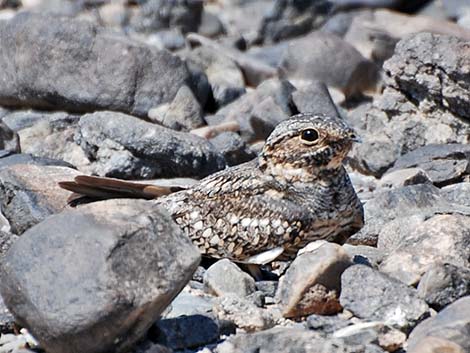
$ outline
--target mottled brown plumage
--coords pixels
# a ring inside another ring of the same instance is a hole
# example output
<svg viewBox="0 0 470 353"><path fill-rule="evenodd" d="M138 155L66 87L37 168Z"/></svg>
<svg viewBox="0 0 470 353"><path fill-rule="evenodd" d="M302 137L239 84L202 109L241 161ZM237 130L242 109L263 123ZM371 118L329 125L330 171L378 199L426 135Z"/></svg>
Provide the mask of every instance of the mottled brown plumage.
<svg viewBox="0 0 470 353"><path fill-rule="evenodd" d="M175 220L204 255L251 263L266 263L277 257L290 259L301 248L311 241L322 239L341 243L363 226L363 210L342 163L356 137L353 130L340 119L320 115L299 114L279 124L269 137L259 157L253 161L224 170L206 178L189 189L158 198L154 201L166 207Z"/></svg>

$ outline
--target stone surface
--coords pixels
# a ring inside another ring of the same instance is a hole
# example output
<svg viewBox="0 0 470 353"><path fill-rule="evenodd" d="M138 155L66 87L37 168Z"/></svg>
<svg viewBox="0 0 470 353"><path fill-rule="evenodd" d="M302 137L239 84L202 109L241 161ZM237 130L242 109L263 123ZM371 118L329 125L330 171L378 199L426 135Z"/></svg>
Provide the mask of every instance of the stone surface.
<svg viewBox="0 0 470 353"><path fill-rule="evenodd" d="M339 114L326 86L322 81L312 81L307 83L304 87L299 87L299 89L292 93L292 101L299 113L309 113L324 114L330 116L338 116Z"/></svg>
<svg viewBox="0 0 470 353"><path fill-rule="evenodd" d="M52 158L37 157L30 154L7 154L4 156L0 157L0 169L8 168L9 167L20 164L25 164L41 166L60 166L64 167L73 168L74 167L70 164L61 160L51 159Z"/></svg>
<svg viewBox="0 0 470 353"><path fill-rule="evenodd" d="M444 198L450 202L470 207L470 182L462 182L464 183L459 183L447 186L441 189L441 193Z"/></svg>
<svg viewBox="0 0 470 353"><path fill-rule="evenodd" d="M364 265L355 265L348 268L343 274L341 280L342 289L340 299L341 305L346 309L350 311L357 317L372 321L380 321L404 331L408 331L424 318L429 315L429 307L418 295L415 289L407 286L399 281Z"/></svg>
<svg viewBox="0 0 470 353"><path fill-rule="evenodd" d="M439 262L446 262L454 265L468 268L470 265L470 260L468 256L468 250L470 246L470 216L456 215L436 215L418 225L413 229L409 229L409 232L402 235L396 248L390 251L380 266L380 270L410 285L417 284L422 276L429 268L433 264Z"/></svg>
<svg viewBox="0 0 470 353"><path fill-rule="evenodd" d="M234 132L223 132L209 140L215 147L224 157L228 166L231 166L246 162L255 158L257 154L250 147L240 136L240 135Z"/></svg>
<svg viewBox="0 0 470 353"><path fill-rule="evenodd" d="M352 324L346 320L347 319L342 318L337 315L334 316L313 314L307 317L306 324L307 328L308 328L324 335L330 335L339 330Z"/></svg>
<svg viewBox="0 0 470 353"><path fill-rule="evenodd" d="M103 31L89 22L49 15L23 13L8 22L2 23L0 30L2 56L0 66L4 68L1 73L0 105L17 107L55 108L78 112L88 112L96 110L115 110L145 117L149 109L162 103L171 101L183 83L189 79L189 73L184 63L178 58L165 51L159 51L117 35Z"/></svg>
<svg viewBox="0 0 470 353"><path fill-rule="evenodd" d="M21 234L34 225L42 221L52 214L62 211L67 205L67 200L71 193L58 187L57 182L65 180L70 180L79 174L76 170L68 168L56 166L39 166L24 164L18 164L0 169L0 203L3 215L7 218L10 224L12 233Z"/></svg>
<svg viewBox="0 0 470 353"><path fill-rule="evenodd" d="M341 309L338 298L341 286L341 274L347 267L351 265L351 259L344 249L339 245L325 242L321 244L313 251L303 253L294 260L280 281L277 293L277 297L284 317L300 317L315 313L316 314L330 315L339 312Z"/></svg>
<svg viewBox="0 0 470 353"><path fill-rule="evenodd" d="M430 266L426 272L422 277L417 288L420 296L431 306L437 310L440 310L461 297L470 295L470 269L449 264L439 264L437 263Z"/></svg>
<svg viewBox="0 0 470 353"><path fill-rule="evenodd" d="M408 351L415 353L433 352L443 351L455 353L466 352L470 351L470 321L470 317L468 314L470 311L470 296L466 296L458 300L444 309L435 316L428 319L419 324L411 333L408 342ZM425 344L429 350L420 350ZM447 350L442 350L446 347L451 347ZM434 351L430 349L434 345Z"/></svg>
<svg viewBox="0 0 470 353"><path fill-rule="evenodd" d="M358 245L344 244L343 248L348 254L352 260L353 263L367 265L372 267L377 268L382 261L384 257L384 252L376 247L362 245Z"/></svg>
<svg viewBox="0 0 470 353"><path fill-rule="evenodd" d="M241 297L247 296L255 291L255 281L251 276L244 272L236 265L228 259L225 259L218 261L207 270L204 275L204 284L208 291L218 296L224 296L230 294L234 294Z"/></svg>
<svg viewBox="0 0 470 353"><path fill-rule="evenodd" d="M182 316L190 316L199 315L208 316L212 313L213 301L213 297L209 296L197 295L182 291L171 303L164 315L162 316L167 319L176 318Z"/></svg>
<svg viewBox="0 0 470 353"><path fill-rule="evenodd" d="M14 319L12 315L8 310L5 305L0 295L0 334L11 333L13 333L14 329Z"/></svg>
<svg viewBox="0 0 470 353"><path fill-rule="evenodd" d="M0 150L4 150L19 153L20 151L20 146L18 134L13 131L1 120L0 121Z"/></svg>
<svg viewBox="0 0 470 353"><path fill-rule="evenodd" d="M233 322L237 327L246 331L247 332L252 332L265 330L274 326L276 322L276 318L271 312L266 309L260 308L248 300L232 294L231 295L227 295L216 300L213 308L214 314L219 320L224 320Z"/></svg>
<svg viewBox="0 0 470 353"><path fill-rule="evenodd" d="M12 234L8 231L0 229L0 260L18 238L18 236L14 234Z"/></svg>
<svg viewBox="0 0 470 353"><path fill-rule="evenodd" d="M405 168L403 169L398 169L391 171L387 172L380 180L379 186L391 188L419 184L432 183L427 173L423 169L419 168Z"/></svg>
<svg viewBox="0 0 470 353"><path fill-rule="evenodd" d="M83 352L124 351L145 334L147 330L188 281L200 261L200 254L190 241L162 210L148 202L139 200L111 200L83 206L79 209L52 216L23 235L8 252L1 265L1 294L20 325L26 327L39 341L44 349L50 352Z"/></svg>
<svg viewBox="0 0 470 353"><path fill-rule="evenodd" d="M82 116L75 138L92 162L91 167L94 173L103 176L117 177L127 179L132 178L181 177L185 176L200 177L206 176L224 167L225 163L223 156L216 151L213 145L203 139L191 134L171 130L121 113L105 112L98 112Z"/></svg>

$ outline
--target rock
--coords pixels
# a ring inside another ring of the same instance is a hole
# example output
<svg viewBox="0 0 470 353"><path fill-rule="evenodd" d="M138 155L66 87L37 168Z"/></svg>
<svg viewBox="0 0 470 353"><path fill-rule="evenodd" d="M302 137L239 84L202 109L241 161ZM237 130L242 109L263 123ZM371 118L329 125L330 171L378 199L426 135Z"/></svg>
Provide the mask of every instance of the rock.
<svg viewBox="0 0 470 353"><path fill-rule="evenodd" d="M342 247L348 254L352 260L353 263L357 264L361 264L370 266L376 269L382 261L384 257L384 253L380 250L375 247L363 245L358 245L344 244Z"/></svg>
<svg viewBox="0 0 470 353"><path fill-rule="evenodd" d="M246 331L247 332L252 332L265 330L275 326L275 318L271 312L266 309L260 308L248 300L232 294L217 299L214 305L213 310L216 317L220 320L232 321L237 327Z"/></svg>
<svg viewBox="0 0 470 353"><path fill-rule="evenodd" d="M317 80L323 82L327 85L338 89L343 93L346 99L358 95L362 92L375 89L380 79L379 70L373 63L363 57L356 49L340 38L330 33L318 32L313 32L303 38L291 40L281 62L280 67L283 76L289 79L312 80Z"/></svg>
<svg viewBox="0 0 470 353"><path fill-rule="evenodd" d="M172 301L168 311L163 315L165 319L176 318L182 316L190 316L199 315L208 316L212 313L213 301L213 297L209 296L197 295L183 291Z"/></svg>
<svg viewBox="0 0 470 353"><path fill-rule="evenodd" d="M235 100L246 92L242 73L234 61L222 51L220 52L208 46L201 46L192 50L189 54L188 60L194 65L198 66L205 72L212 87L213 96L217 107L221 107Z"/></svg>
<svg viewBox="0 0 470 353"><path fill-rule="evenodd" d="M423 169L419 168L406 168L402 169L398 169L391 171L387 172L380 180L379 186L393 188L411 185L430 183L432 183L427 173Z"/></svg>
<svg viewBox="0 0 470 353"><path fill-rule="evenodd" d="M211 38L216 37L225 33L225 28L223 24L216 14L212 13L208 11L203 11L200 25L197 32L203 36Z"/></svg>
<svg viewBox="0 0 470 353"><path fill-rule="evenodd" d="M12 20L4 23L0 27L3 54L0 60L0 66L4 68L0 74L0 79L3 83L0 90L0 104L13 107L32 107L42 109L56 109L77 112L89 112L97 110L109 110L120 111L142 117L146 116L149 109L160 104L172 101L179 88L191 77L184 63L178 58L165 51L159 51L121 36L108 33L88 22L47 14L21 13Z"/></svg>
<svg viewBox="0 0 470 353"><path fill-rule="evenodd" d="M18 236L14 234L12 234L7 231L1 230L0 228L0 260L18 238Z"/></svg>
<svg viewBox="0 0 470 353"><path fill-rule="evenodd" d="M194 177L203 177L223 168L225 163L223 158L210 143L194 135L175 131L120 113L106 112L99 112L82 116L75 138L92 162L90 167L96 175L118 177L126 179L134 178L177 177L189 176Z"/></svg>
<svg viewBox="0 0 470 353"><path fill-rule="evenodd" d="M253 142L257 138L257 133L251 125L251 118L256 111L255 110L260 103L271 97L279 108L284 112L286 117L292 115L293 113L290 107L291 95L296 89L290 82L283 80L272 79L264 82L260 85L255 90L244 95L232 103L219 110L217 114L224 117L225 121L235 121L239 122L241 135L243 139L249 142ZM274 111L274 107L271 107L270 111Z"/></svg>
<svg viewBox="0 0 470 353"><path fill-rule="evenodd" d="M343 307L351 312L356 316L360 318L372 321L381 321L386 324L404 331L408 331L424 318L429 315L429 307L418 295L415 289L407 286L399 281L364 265L355 265L348 268L343 274L341 280L341 291L340 302Z"/></svg>
<svg viewBox="0 0 470 353"><path fill-rule="evenodd" d="M52 216L28 231L11 247L0 267L1 281L0 290L7 306L12 312L19 324L27 328L48 352L83 352L124 351L141 338L166 307L190 279L200 260L200 254L190 241L161 209L147 201L122 199L94 203Z"/></svg>
<svg viewBox="0 0 470 353"><path fill-rule="evenodd" d="M234 294L241 297L247 296L255 291L255 281L251 276L244 272L236 265L228 259L225 259L218 261L207 270L204 275L204 284L208 291L218 296L225 296L229 294Z"/></svg>
<svg viewBox="0 0 470 353"><path fill-rule="evenodd" d="M167 347L157 344L154 343L149 340L147 340L137 346L135 350L132 351L132 353L174 353L172 352L174 351Z"/></svg>
<svg viewBox="0 0 470 353"><path fill-rule="evenodd" d="M464 183L459 183L447 186L442 188L441 191L442 196L447 200L452 203L460 204L465 206L470 207L470 182L462 182Z"/></svg>
<svg viewBox="0 0 470 353"><path fill-rule="evenodd" d="M133 29L140 32L154 32L161 29L172 28L178 28L184 33L196 31L200 23L203 10L203 1L197 0L186 1L182 0L173 1L169 0L148 0L140 6L135 14L131 19L130 24Z"/></svg>
<svg viewBox="0 0 470 353"><path fill-rule="evenodd" d="M194 315L190 316L185 316L157 321L150 331L150 335L155 338L156 342L161 344L174 350L179 350L184 349L195 348L215 342L219 337L219 328L217 323L209 317L201 315Z"/></svg>
<svg viewBox="0 0 470 353"><path fill-rule="evenodd" d="M429 268L433 264L439 262L447 262L457 266L466 267L470 267L470 260L468 256L468 250L470 246L470 216L465 216L464 215L436 215L423 222L413 229L409 230L408 234L403 234L398 246L393 250L388 252L388 256L384 260L380 266L380 270L396 278L409 285L417 284L422 276Z"/></svg>
<svg viewBox="0 0 470 353"><path fill-rule="evenodd" d="M232 166L240 164L251 160L257 156L257 155L250 147L240 136L240 135L234 132L224 132L209 140L215 147L224 157L228 166Z"/></svg>
<svg viewBox="0 0 470 353"><path fill-rule="evenodd" d="M14 326L15 322L13 317L6 307L0 295L0 335L2 335L8 333L13 333L14 331Z"/></svg>
<svg viewBox="0 0 470 353"><path fill-rule="evenodd" d="M252 110L251 115L249 119L249 123L251 127L255 133L254 139L259 140L265 140L279 123L289 118L289 115L285 112L282 109L279 105L277 105L273 97L269 96L263 100L258 103Z"/></svg>
<svg viewBox="0 0 470 353"><path fill-rule="evenodd" d="M470 296L466 296L453 303L440 312L435 316L428 319L419 324L411 333L408 342L408 352L413 353L422 353L443 351L455 353L467 352L470 351L470 342L468 338L470 334L469 329L470 324L468 312L470 312ZM448 350L440 350L438 348L443 349L449 346ZM423 348L427 346L428 350ZM434 346L434 350L430 349Z"/></svg>
<svg viewBox="0 0 470 353"><path fill-rule="evenodd" d="M275 328L265 331L251 334L237 335L229 338L217 347L217 353L267 352L300 353L384 353L384 351L376 345L368 344L351 345L346 343L341 339L329 339L320 337L318 333L309 330L294 328Z"/></svg>
<svg viewBox="0 0 470 353"><path fill-rule="evenodd" d="M62 211L67 205L67 200L71 193L58 187L58 182L72 179L80 173L75 170L68 168L56 166L40 166L24 164L19 164L0 169L0 205L3 214L8 220L10 224L12 232L19 235L34 225L42 221L52 214Z"/></svg>
<svg viewBox="0 0 470 353"><path fill-rule="evenodd" d="M350 325L351 323L343 318L339 317L338 315L332 316L320 315L314 314L309 316L308 315L306 322L306 326L310 329L323 335L330 335L339 330Z"/></svg>
<svg viewBox="0 0 470 353"><path fill-rule="evenodd" d="M268 280L261 280L263 281L259 281L255 282L256 288L259 292L260 291L266 296L274 298L278 287L278 281Z"/></svg>
<svg viewBox="0 0 470 353"><path fill-rule="evenodd" d="M75 167L66 162L49 158L39 157L34 156L30 154L17 154L9 155L9 154L3 157L0 157L0 169L8 168L9 167L20 164L26 164L40 166L58 166L70 168L74 168Z"/></svg>
<svg viewBox="0 0 470 353"><path fill-rule="evenodd" d="M435 264L430 266L419 282L418 288L418 293L429 305L437 310L443 309L444 307L462 297L470 295L470 269L456 266L447 263L443 264Z"/></svg>
<svg viewBox="0 0 470 353"><path fill-rule="evenodd" d="M338 300L341 286L341 274L347 267L351 265L351 259L344 249L340 245L320 241L317 249L310 252L306 252L296 257L283 277L281 277L277 293L277 297L284 317L300 317L315 313L316 314L329 315L334 314L340 311L341 307Z"/></svg>
<svg viewBox="0 0 470 353"><path fill-rule="evenodd" d="M0 121L0 150L4 150L19 153L20 151L20 146L18 134L13 131L1 120Z"/></svg>
<svg viewBox="0 0 470 353"><path fill-rule="evenodd" d="M339 116L338 111L331 97L325 84L319 81L311 81L305 86L292 93L292 100L299 113L307 113L324 114L330 116Z"/></svg>
<svg viewBox="0 0 470 353"><path fill-rule="evenodd" d="M203 126L205 122L203 118L203 112L199 103L189 87L184 84L178 91L175 97L169 106L164 116L160 119L153 119L153 121L157 122L168 128L176 130L182 130L186 131Z"/></svg>

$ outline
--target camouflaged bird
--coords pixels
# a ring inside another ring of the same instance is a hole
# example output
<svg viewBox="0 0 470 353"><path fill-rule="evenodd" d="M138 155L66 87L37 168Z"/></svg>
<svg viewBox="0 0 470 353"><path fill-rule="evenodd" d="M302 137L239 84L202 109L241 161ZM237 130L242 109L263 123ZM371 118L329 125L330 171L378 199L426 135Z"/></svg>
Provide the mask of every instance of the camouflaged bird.
<svg viewBox="0 0 470 353"><path fill-rule="evenodd" d="M257 159L219 172L204 179L191 188L158 198L154 201L165 207L177 223L204 255L217 258L227 258L243 263L262 264L278 259L286 259L294 257L297 251L310 242L321 239L341 243L363 226L363 209L342 163L357 137L354 132L343 120L321 115L299 114L279 124L268 138L261 153ZM148 196L165 194L171 191L149 185L118 181L114 179L87 177L77 177L76 182L61 183L61 186L76 192L86 193L81 186L111 194L117 190L137 188L139 192L148 187ZM111 180L118 185L109 186L106 180Z"/></svg>

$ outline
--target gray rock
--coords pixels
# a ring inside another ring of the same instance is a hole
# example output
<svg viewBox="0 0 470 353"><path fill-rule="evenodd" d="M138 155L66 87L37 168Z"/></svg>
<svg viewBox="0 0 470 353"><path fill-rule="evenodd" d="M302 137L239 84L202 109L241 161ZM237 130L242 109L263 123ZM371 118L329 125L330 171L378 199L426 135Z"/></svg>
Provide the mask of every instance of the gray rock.
<svg viewBox="0 0 470 353"><path fill-rule="evenodd" d="M352 264L351 259L347 253L340 245L319 241L316 249L303 253L296 257L284 275L280 280L277 295L278 300L284 317L300 317L315 313L315 314L332 315L342 310L338 298L341 286L341 275L344 270Z"/></svg>
<svg viewBox="0 0 470 353"><path fill-rule="evenodd" d="M392 170L407 168L420 168L428 175L430 180L437 186L443 186L457 182L462 181L466 176L470 175L470 145L456 144L436 145L432 144L424 146L410 152L398 158Z"/></svg>
<svg viewBox="0 0 470 353"><path fill-rule="evenodd" d="M470 260L468 256L468 250L470 246L470 216L456 215L436 215L403 234L401 234L401 239L396 249L389 251L387 256L380 266L380 270L398 279L407 284L412 285L417 284L423 275L429 268L433 264L439 262L443 263L445 262L462 267L470 268Z"/></svg>
<svg viewBox="0 0 470 353"><path fill-rule="evenodd" d="M263 292L265 296L272 297L273 299L275 295L278 287L278 281L264 280L260 281L255 282L256 288L259 291Z"/></svg>
<svg viewBox="0 0 470 353"><path fill-rule="evenodd" d="M18 238L18 236L14 234L9 233L11 232L4 231L0 229L0 260Z"/></svg>
<svg viewBox="0 0 470 353"><path fill-rule="evenodd" d="M78 130L75 138L92 162L91 167L94 173L103 176L110 176L128 179L132 178L179 177L187 176L198 177L206 176L224 167L225 163L224 159L208 141L191 134L174 131L121 113L103 112L84 115L80 120Z"/></svg>
<svg viewBox="0 0 470 353"><path fill-rule="evenodd" d="M464 183L459 183L452 185L447 186L441 189L441 193L443 197L447 200L452 203L458 204L470 207L470 182L462 182Z"/></svg>
<svg viewBox="0 0 470 353"><path fill-rule="evenodd" d="M381 177L379 185L382 187L394 188L399 187L419 184L432 183L429 176L423 169L419 168L413 168L395 169L388 172Z"/></svg>
<svg viewBox="0 0 470 353"><path fill-rule="evenodd" d="M311 81L304 87L299 88L298 90L292 93L292 101L299 113L307 113L324 114L330 116L339 116L338 111L333 101L325 84L319 81Z"/></svg>
<svg viewBox="0 0 470 353"><path fill-rule="evenodd" d="M348 254L352 260L353 263L357 264L361 264L370 266L374 268L377 268L384 258L384 254L381 250L376 247L369 246L363 245L358 245L344 244L343 248Z"/></svg>
<svg viewBox="0 0 470 353"><path fill-rule="evenodd" d="M330 335L339 330L352 324L347 320L338 316L338 315L333 316L321 315L314 314L309 316L308 315L306 322L306 326L310 329L323 335Z"/></svg>
<svg viewBox="0 0 470 353"><path fill-rule="evenodd" d="M178 91L175 97L169 106L165 114L161 120L156 119L155 121L160 123L164 126L176 130L181 130L188 131L205 125L202 108L191 90L187 85L183 85Z"/></svg>
<svg viewBox="0 0 470 353"><path fill-rule="evenodd" d="M375 90L380 79L379 70L374 63L366 59L353 47L349 44L333 34L322 32L313 32L303 38L291 40L284 55L280 65L280 69L283 76L290 79L313 80L317 80L323 82L327 85L338 89L344 93L346 100L350 97L356 96L365 91L370 90Z"/></svg>
<svg viewBox="0 0 470 353"><path fill-rule="evenodd" d="M215 147L224 157L228 166L237 165L251 160L257 156L256 152L252 150L248 144L240 137L240 135L234 132L223 132L209 140Z"/></svg>
<svg viewBox="0 0 470 353"><path fill-rule="evenodd" d="M257 333L232 336L223 343L217 346L217 353L231 353L254 352L265 353L272 352L295 353L381 353L386 352L376 345L367 344L351 345L346 343L341 339L331 339L323 338L317 333L309 330L290 328L274 328L272 329Z"/></svg>
<svg viewBox="0 0 470 353"><path fill-rule="evenodd" d="M429 307L418 295L415 289L407 286L399 281L375 270L369 267L361 265L355 265L348 268L343 274L341 280L341 292L340 301L342 306L353 313L357 317L372 321L381 321L386 324L404 331L408 331L424 318L429 315Z"/></svg>
<svg viewBox="0 0 470 353"><path fill-rule="evenodd" d="M215 342L219 337L219 328L218 323L208 316L198 315L193 315L191 316L185 316L157 321L150 331L150 336L154 337L156 342L172 349L177 350L201 347L202 346Z"/></svg>
<svg viewBox="0 0 470 353"><path fill-rule="evenodd" d="M445 264L435 264L431 266L422 277L417 288L420 296L423 297L428 304L437 310L440 310L449 304L464 296L470 295L470 269L456 266L447 263Z"/></svg>
<svg viewBox="0 0 470 353"><path fill-rule="evenodd" d="M40 166L24 164L18 164L0 169L0 205L3 214L8 220L10 224L12 233L21 234L34 225L42 221L50 215L61 211L66 207L68 198L70 193L58 187L57 182L65 180L71 180L80 173L75 170L68 168L56 166Z"/></svg>
<svg viewBox="0 0 470 353"><path fill-rule="evenodd" d="M249 121L251 127L255 134L254 139L257 140L265 140L279 123L289 118L289 115L278 105L276 103L273 97L269 96L257 104L252 111Z"/></svg>
<svg viewBox="0 0 470 353"><path fill-rule="evenodd" d="M247 332L252 332L265 330L274 327L276 318L271 311L258 307L248 299L231 294L220 298L216 299L213 309L214 314L218 319L232 322L239 328L244 330Z"/></svg>
<svg viewBox="0 0 470 353"><path fill-rule="evenodd" d="M216 14L212 13L208 11L203 11L200 24L198 29L198 33L206 37L212 38L224 34L226 31L224 25Z"/></svg>
<svg viewBox="0 0 470 353"><path fill-rule="evenodd" d="M59 109L78 112L88 112L98 110L115 110L145 117L150 108L172 100L181 86L191 77L184 63L178 58L165 51L159 51L121 36L105 32L89 22L81 21L49 14L45 15L26 13L21 13L10 21L2 23L0 27L3 54L0 60L2 85L0 91L0 105L16 107L34 107L42 109Z"/></svg>
<svg viewBox="0 0 470 353"><path fill-rule="evenodd" d="M12 315L8 310L5 305L1 296L0 297L0 334L13 333L14 331L14 327L15 321Z"/></svg>
<svg viewBox="0 0 470 353"><path fill-rule="evenodd" d="M9 167L20 164L26 164L40 166L58 166L70 168L75 168L71 164L63 161L54 159L34 156L30 154L7 154L6 156L0 157L0 169L8 168Z"/></svg>
<svg viewBox="0 0 470 353"><path fill-rule="evenodd" d="M196 295L183 291L172 301L168 311L163 315L165 319L176 318L182 316L188 316L199 315L208 316L212 313L213 301L213 297L209 296Z"/></svg>
<svg viewBox="0 0 470 353"><path fill-rule="evenodd" d="M446 350L449 352L457 353L470 351L470 320L469 311L470 313L470 296L466 296L458 300L444 309L435 316L424 321L415 328L411 333L408 342L408 352L413 353L435 352L439 351L436 346L436 350L420 350L420 347L424 345L428 338L434 338L441 339L441 343L448 340L447 347L452 347L454 350Z"/></svg>
<svg viewBox="0 0 470 353"><path fill-rule="evenodd" d="M1 264L1 292L6 304L20 325L27 328L48 352L84 352L124 351L141 338L166 307L190 279L200 260L200 254L190 241L172 221L166 212L146 201L138 200L111 200L87 205L77 210L68 211L50 217L45 221L31 229L12 246Z"/></svg>
<svg viewBox="0 0 470 353"><path fill-rule="evenodd" d="M18 153L20 152L20 143L19 138L17 133L13 131L2 121L4 119L0 120L0 150L4 150L13 152Z"/></svg>
<svg viewBox="0 0 470 353"><path fill-rule="evenodd" d="M230 294L234 294L243 297L255 292L255 281L251 276L244 272L236 265L228 259L224 259L219 261L218 261L207 270L204 275L204 284L208 291L218 296L224 296Z"/></svg>

